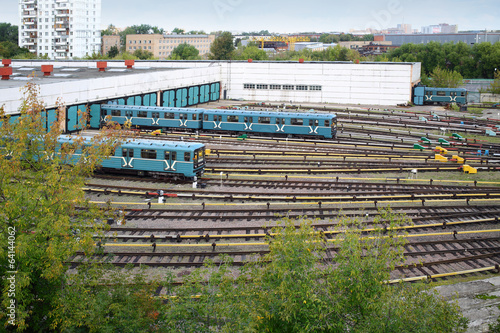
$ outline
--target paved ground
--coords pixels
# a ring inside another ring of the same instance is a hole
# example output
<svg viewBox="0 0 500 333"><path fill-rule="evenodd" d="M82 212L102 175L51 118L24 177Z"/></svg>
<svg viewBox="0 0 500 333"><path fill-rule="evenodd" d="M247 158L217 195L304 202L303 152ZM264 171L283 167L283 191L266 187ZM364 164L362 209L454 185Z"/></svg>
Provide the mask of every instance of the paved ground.
<svg viewBox="0 0 500 333"><path fill-rule="evenodd" d="M488 324L495 322L500 315L500 276L481 280L437 287L436 289L442 296L450 299L458 297L458 303L461 308L464 315L470 320L468 333L484 332L488 332Z"/></svg>

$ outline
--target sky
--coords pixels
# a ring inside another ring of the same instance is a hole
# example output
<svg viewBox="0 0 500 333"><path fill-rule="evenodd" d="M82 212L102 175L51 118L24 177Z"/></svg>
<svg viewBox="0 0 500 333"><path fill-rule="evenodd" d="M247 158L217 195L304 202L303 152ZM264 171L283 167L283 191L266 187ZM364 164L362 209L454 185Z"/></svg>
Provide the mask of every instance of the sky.
<svg viewBox="0 0 500 333"><path fill-rule="evenodd" d="M413 29L420 29L424 26L442 23L457 24L459 30L500 30L500 1L496 0L439 0L385 0L381 1L365 0L252 0L102 0L101 28L105 28L110 24L123 28L133 25L147 24L165 29L167 33L177 27L186 30L203 30L207 32L225 30L234 32L267 30L271 32L288 33L312 31L321 32L347 32L351 29L362 30L369 28L383 29L396 26L398 23L411 24ZM0 0L1 8L0 21L19 25L18 0Z"/></svg>

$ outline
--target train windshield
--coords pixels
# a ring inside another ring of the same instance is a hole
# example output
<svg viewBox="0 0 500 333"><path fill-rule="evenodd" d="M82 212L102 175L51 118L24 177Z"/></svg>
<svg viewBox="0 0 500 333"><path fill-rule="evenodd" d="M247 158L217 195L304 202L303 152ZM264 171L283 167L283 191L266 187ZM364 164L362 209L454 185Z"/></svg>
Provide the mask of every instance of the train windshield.
<svg viewBox="0 0 500 333"><path fill-rule="evenodd" d="M199 149L195 150L194 155L194 161L193 161L195 165L198 164L204 164L205 158L205 152L204 148Z"/></svg>

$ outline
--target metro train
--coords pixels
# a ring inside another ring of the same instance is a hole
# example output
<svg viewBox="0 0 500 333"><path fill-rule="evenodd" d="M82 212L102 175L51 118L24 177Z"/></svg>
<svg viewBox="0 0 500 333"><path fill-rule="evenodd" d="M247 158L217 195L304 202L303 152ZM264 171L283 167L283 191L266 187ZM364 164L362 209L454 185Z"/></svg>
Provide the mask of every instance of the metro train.
<svg viewBox="0 0 500 333"><path fill-rule="evenodd" d="M150 176L159 178L192 179L203 176L205 165L205 146L200 143L174 142L173 141L153 140L136 138L127 140L118 146L110 157L102 161L100 165L103 171L117 171L121 173L134 174L141 176ZM74 143L75 138L69 135L61 135L58 139L58 145ZM73 155L73 162L80 158L82 152L80 148ZM90 137L83 137L83 146L92 144Z"/></svg>
<svg viewBox="0 0 500 333"><path fill-rule="evenodd" d="M228 132L245 133L268 134L303 137L335 138L337 133L337 115L308 112L300 113L257 111L185 108L141 106L110 104L102 104L101 109L101 121L115 121L122 125L128 124L134 126L157 129L185 129L194 131L201 130L212 132Z"/></svg>
<svg viewBox="0 0 500 333"><path fill-rule="evenodd" d="M439 88L429 87L422 85L416 85L413 90L413 103L416 105L420 105L437 104L444 105L452 103L455 103L459 106L467 104L467 90L463 88Z"/></svg>

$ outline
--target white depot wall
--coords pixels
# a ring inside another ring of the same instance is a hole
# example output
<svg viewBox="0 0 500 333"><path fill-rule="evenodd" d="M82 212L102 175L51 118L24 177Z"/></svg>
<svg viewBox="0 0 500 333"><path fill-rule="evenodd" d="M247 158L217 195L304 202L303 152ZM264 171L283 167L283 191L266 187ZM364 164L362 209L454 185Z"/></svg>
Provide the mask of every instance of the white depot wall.
<svg viewBox="0 0 500 333"><path fill-rule="evenodd" d="M228 98L258 101L308 102L315 103L364 104L383 105L394 105L411 101L411 90L417 70L420 74L420 64L406 63L360 63L362 64L323 62L298 63L284 62L232 62L225 65L230 67L222 70L223 86L228 88ZM321 90L308 90L304 91L296 90L296 85L321 85ZM293 85L295 90L284 90L283 88L276 90L269 89L270 84L281 85ZM245 89L244 84L263 84L268 85L268 89Z"/></svg>
<svg viewBox="0 0 500 333"><path fill-rule="evenodd" d="M40 94L46 108L51 108L55 106L59 97L65 105L70 105L91 102L100 100L160 91L212 82L220 81L220 69L218 65L213 67L195 68L159 71L136 74L132 74L100 78L94 78L75 80L67 80L55 83L45 83L40 85ZM18 113L22 96L19 87L1 89L3 95L0 101L8 114L12 114Z"/></svg>

